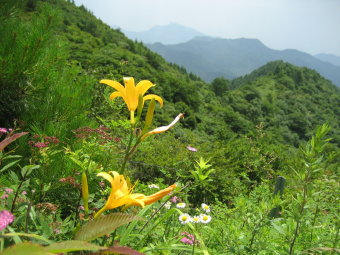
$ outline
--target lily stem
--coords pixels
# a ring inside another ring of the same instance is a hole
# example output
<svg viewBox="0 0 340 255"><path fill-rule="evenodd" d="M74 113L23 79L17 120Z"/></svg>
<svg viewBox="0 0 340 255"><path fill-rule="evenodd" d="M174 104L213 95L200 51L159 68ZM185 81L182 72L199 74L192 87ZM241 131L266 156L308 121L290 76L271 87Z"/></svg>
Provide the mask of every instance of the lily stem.
<svg viewBox="0 0 340 255"><path fill-rule="evenodd" d="M134 127L133 125L130 133L129 141L127 147L125 151L125 155L121 169L121 174L124 174L126 164L130 156L129 154L131 146L133 139Z"/></svg>

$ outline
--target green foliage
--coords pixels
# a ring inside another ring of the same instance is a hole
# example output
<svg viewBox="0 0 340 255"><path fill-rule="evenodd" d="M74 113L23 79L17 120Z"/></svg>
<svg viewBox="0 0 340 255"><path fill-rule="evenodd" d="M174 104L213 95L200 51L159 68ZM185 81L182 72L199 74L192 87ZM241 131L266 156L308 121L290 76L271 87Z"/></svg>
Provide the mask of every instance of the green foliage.
<svg viewBox="0 0 340 255"><path fill-rule="evenodd" d="M15 254L28 249L35 254L101 249L99 244L112 245L105 252L170 254L175 253L212 254L299 254L310 252L327 254L337 251L339 236L338 197L340 122L340 92L316 72L278 61L267 64L247 76L231 81L216 78L210 86L183 68L166 62L139 42L130 41L118 30L113 30L95 17L83 7L77 7L69 1L9 1L1 8L0 47L0 83L1 87L0 120L3 125L31 133L16 140L20 135L0 133L2 151L0 157L0 210L11 210L16 219L0 236L0 249L19 244L4 250L4 254ZM166 203L166 199L139 210L134 207L128 208L126 214L116 213L90 220L86 217L98 212L110 191L95 175L100 171L123 171L125 167L138 193L151 194L147 184L152 183L164 187L175 182L181 187L173 194L179 201L187 203L187 207L178 211L174 202ZM150 103L149 108L139 109L135 127L125 118L127 112L122 100L108 101L107 96L110 90L97 82L103 78L121 80L123 76L133 76L137 80L147 79L157 84L151 92L164 97L164 108ZM208 223L182 224L178 219L179 211L193 216L202 213L200 202L210 204L212 221ZM181 111L186 116L170 133L151 136L141 142L141 134L160 126L167 126ZM81 208L80 174L86 170L88 181L88 216ZM283 176L286 180L285 192L279 196L273 196L276 176ZM193 234L198 241L191 244L181 242L185 232ZM26 240L54 243L45 247L21 242ZM76 239L93 240L91 244L71 241L77 231ZM274 217L269 217L273 209L278 208ZM138 222L139 216L148 220L144 223ZM187 146L194 146L198 151L190 151ZM129 222L128 226L118 227Z"/></svg>
<svg viewBox="0 0 340 255"><path fill-rule="evenodd" d="M75 236L75 240L90 241L97 238L109 233L113 231L120 226L136 220L140 220L142 219L133 215L132 215L120 213L113 213L115 214L106 215L99 217L88 222L83 226L81 228L76 234Z"/></svg>
<svg viewBox="0 0 340 255"><path fill-rule="evenodd" d="M230 89L230 82L224 78L222 77L218 78L215 78L211 83L212 89L216 95L217 96L221 96Z"/></svg>

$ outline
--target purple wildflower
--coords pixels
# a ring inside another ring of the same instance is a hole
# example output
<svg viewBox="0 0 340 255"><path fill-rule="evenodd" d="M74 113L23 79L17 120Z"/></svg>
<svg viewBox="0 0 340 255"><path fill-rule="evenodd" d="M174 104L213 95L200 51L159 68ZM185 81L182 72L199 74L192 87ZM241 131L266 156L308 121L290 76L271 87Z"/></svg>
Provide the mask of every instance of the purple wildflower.
<svg viewBox="0 0 340 255"><path fill-rule="evenodd" d="M185 147L190 151L195 152L199 151L197 150L199 149L189 146Z"/></svg>
<svg viewBox="0 0 340 255"><path fill-rule="evenodd" d="M11 214L12 213L6 210L2 210L4 211L0 211L0 231L6 228L9 224L13 222L14 218L15 217Z"/></svg>

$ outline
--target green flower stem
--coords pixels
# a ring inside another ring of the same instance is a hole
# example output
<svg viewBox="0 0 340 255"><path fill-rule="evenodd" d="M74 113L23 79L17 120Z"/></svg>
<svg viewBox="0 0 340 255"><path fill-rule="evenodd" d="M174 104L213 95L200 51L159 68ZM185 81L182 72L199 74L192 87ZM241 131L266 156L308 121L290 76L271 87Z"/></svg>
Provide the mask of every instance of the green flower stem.
<svg viewBox="0 0 340 255"><path fill-rule="evenodd" d="M105 205L104 207L99 210L94 216L94 218L96 218L100 216L106 209Z"/></svg>
<svg viewBox="0 0 340 255"><path fill-rule="evenodd" d="M133 139L134 127L133 125L132 128L130 132L130 135L128 145L125 151L125 155L122 165L121 170L121 174L124 174L125 168L127 161L129 158L129 153Z"/></svg>
<svg viewBox="0 0 340 255"><path fill-rule="evenodd" d="M19 193L21 187L25 181L26 180L27 172L26 172L23 177L15 193L15 194L11 207L11 212L12 214L15 208L15 204Z"/></svg>

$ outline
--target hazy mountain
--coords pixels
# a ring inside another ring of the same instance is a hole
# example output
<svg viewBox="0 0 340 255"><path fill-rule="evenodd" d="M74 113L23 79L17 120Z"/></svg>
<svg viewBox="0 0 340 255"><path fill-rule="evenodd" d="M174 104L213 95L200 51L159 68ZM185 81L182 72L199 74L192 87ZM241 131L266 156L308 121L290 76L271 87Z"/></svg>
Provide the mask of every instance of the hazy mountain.
<svg viewBox="0 0 340 255"><path fill-rule="evenodd" d="M145 43L154 43L159 42L165 44L175 44L188 41L192 39L197 36L203 36L202 33L194 29L187 27L175 23L171 23L164 26L156 26L146 31L140 32L123 31L127 37L131 39L141 41Z"/></svg>
<svg viewBox="0 0 340 255"><path fill-rule="evenodd" d="M335 55L322 53L320 54L315 55L313 56L323 61L329 62L330 63L334 65L340 66L340 57Z"/></svg>
<svg viewBox="0 0 340 255"><path fill-rule="evenodd" d="M197 37L187 42L174 45L166 45L159 43L147 45L150 49L160 54L167 60L183 66L188 70L198 75L208 82L219 76L222 76L231 79L247 74L270 61L278 60L282 60L298 66L305 66L314 69L340 87L340 67L320 60L306 53L292 49L282 50L282 51L270 49L257 39L227 39L207 37Z"/></svg>

